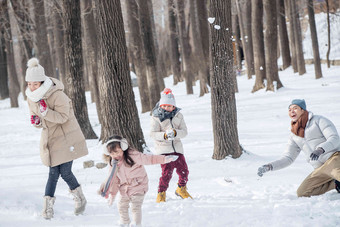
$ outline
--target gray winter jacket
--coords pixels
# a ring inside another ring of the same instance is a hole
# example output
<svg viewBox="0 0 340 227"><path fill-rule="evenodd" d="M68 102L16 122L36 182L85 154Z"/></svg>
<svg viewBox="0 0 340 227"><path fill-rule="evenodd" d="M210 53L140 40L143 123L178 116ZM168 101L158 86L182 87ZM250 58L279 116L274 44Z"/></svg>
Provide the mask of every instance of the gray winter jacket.
<svg viewBox="0 0 340 227"><path fill-rule="evenodd" d="M319 167L329 159L335 152L340 151L340 139L337 131L334 125L331 121L324 117L319 115L313 115L313 113L309 112L308 119L305 129L305 134L304 138L298 136L292 133L290 135L288 142L287 147L283 155L279 160L272 162L273 170L278 170L288 166L295 161L301 150L305 153L306 159L315 169ZM314 161L310 160L310 156L313 151L319 147L323 148L325 152L321 154L318 160Z"/></svg>

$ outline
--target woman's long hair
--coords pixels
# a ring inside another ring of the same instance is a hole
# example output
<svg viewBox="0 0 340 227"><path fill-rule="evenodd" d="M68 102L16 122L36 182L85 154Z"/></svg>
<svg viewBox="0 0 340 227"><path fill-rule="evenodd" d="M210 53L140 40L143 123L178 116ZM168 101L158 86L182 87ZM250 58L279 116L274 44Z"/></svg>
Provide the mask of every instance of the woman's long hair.
<svg viewBox="0 0 340 227"><path fill-rule="evenodd" d="M129 152L131 149L130 145L124 152L123 150L123 157L125 162L131 167L135 164L134 160L130 157ZM109 153L114 152L117 147L121 148L120 142L116 141L109 143L106 147ZM116 135L109 138L108 137L108 141L114 139L120 140L124 139L120 136ZM111 162L112 162L112 158L113 157L109 156L109 164L112 165ZM106 157L105 158L106 160Z"/></svg>

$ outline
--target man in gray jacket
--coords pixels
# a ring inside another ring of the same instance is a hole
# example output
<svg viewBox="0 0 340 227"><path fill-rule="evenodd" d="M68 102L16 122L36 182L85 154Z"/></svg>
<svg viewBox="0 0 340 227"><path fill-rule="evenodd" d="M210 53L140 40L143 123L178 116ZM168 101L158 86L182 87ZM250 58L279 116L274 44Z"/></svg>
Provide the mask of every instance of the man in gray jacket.
<svg viewBox="0 0 340 227"><path fill-rule="evenodd" d="M297 192L298 197L308 197L322 194L330 190L335 189L340 193L340 139L337 131L333 123L325 117L317 115L313 115L313 113L306 110L306 104L304 99L294 99L289 106L289 110L288 114L291 119L291 132L286 150L281 158L275 161L262 166L258 168L258 174L261 178L265 172L282 169L292 164L302 150L305 153L307 162L311 164L314 168L313 172L307 176L298 189Z"/></svg>

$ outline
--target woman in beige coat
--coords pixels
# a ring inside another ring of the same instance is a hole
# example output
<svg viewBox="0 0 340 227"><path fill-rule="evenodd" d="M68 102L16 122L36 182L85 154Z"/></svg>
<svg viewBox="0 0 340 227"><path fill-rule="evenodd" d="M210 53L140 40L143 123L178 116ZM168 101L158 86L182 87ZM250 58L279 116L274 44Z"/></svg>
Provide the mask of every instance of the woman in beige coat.
<svg viewBox="0 0 340 227"><path fill-rule="evenodd" d="M55 201L54 192L60 175L68 185L71 193L74 197L75 203L75 208L74 213L77 215L83 213L85 209L86 201L81 188L76 178L71 171L73 160L79 158L88 154L85 138L75 117L73 110L71 101L63 91L65 86L57 79L46 77L44 69L39 63L38 59L32 57L27 64L28 68L26 72L26 81L28 85L26 92L28 104L31 116L31 124L36 127L42 129L40 144L40 155L43 164L49 167L49 175L45 190L44 205L42 216L47 219L53 218L53 205Z"/></svg>

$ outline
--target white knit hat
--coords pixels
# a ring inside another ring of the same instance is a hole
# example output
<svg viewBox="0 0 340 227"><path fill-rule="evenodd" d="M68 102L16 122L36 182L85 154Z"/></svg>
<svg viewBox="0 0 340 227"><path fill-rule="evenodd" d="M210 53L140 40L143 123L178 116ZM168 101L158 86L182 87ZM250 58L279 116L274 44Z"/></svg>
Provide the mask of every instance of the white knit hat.
<svg viewBox="0 0 340 227"><path fill-rule="evenodd" d="M27 63L26 77L25 78L26 82L36 82L45 81L47 78L46 74L45 76L45 71L43 67L39 64L39 60L36 58L31 58Z"/></svg>
<svg viewBox="0 0 340 227"><path fill-rule="evenodd" d="M175 98L173 94L172 95L172 90L168 88L165 88L161 94L161 98L159 102L159 106L165 105L169 105L176 106Z"/></svg>

